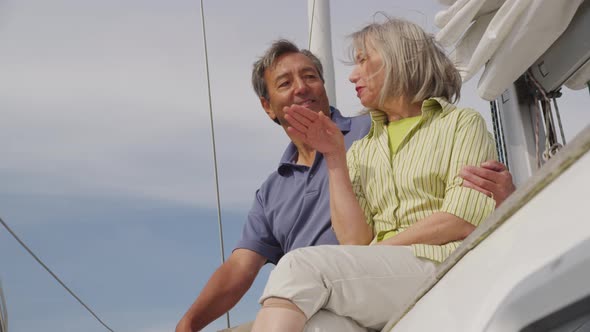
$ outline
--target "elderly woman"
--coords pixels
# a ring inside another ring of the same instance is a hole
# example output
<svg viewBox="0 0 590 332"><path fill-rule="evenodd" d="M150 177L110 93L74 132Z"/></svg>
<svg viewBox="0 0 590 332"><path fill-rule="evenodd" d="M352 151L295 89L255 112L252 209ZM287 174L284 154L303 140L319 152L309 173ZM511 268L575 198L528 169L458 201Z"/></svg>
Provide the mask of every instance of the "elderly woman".
<svg viewBox="0 0 590 332"><path fill-rule="evenodd" d="M370 25L352 35L355 66L349 80L355 84L358 98L371 114L372 128L367 136L354 144L346 155L342 134L327 116L295 105L285 108L290 133L321 152L326 160L329 174L330 200L333 227L341 245L313 247L296 250L283 257L271 275L261 300L262 306L252 331L302 331L307 320L322 308L350 318L365 328L381 329L396 311L402 310L424 281L433 275L437 264L445 260L458 246L493 210L495 203L493 199L473 189L462 187L459 173L462 166L477 165L486 160L496 158L494 143L481 116L475 110L459 108L452 104L460 95L461 79L455 67L430 36L415 24L399 19L390 19L383 23Z"/></svg>

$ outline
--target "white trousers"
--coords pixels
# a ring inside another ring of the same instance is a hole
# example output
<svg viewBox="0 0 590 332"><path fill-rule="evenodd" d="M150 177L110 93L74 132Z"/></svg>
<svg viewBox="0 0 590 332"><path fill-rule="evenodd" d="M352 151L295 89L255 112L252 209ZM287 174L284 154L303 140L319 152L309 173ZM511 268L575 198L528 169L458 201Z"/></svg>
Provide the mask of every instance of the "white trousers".
<svg viewBox="0 0 590 332"><path fill-rule="evenodd" d="M327 310L320 310L310 318L306 323L304 330L304 332L375 332L372 330L361 326L355 321L348 317L341 316Z"/></svg>
<svg viewBox="0 0 590 332"><path fill-rule="evenodd" d="M415 257L411 247L399 246L317 246L294 250L283 257L271 274L260 301L273 297L288 299L300 308L308 319L322 309L332 312L339 316L347 317L357 322L360 326L378 330L382 329L392 315L402 310L407 303L417 292L422 284L434 274L436 264L429 260Z"/></svg>

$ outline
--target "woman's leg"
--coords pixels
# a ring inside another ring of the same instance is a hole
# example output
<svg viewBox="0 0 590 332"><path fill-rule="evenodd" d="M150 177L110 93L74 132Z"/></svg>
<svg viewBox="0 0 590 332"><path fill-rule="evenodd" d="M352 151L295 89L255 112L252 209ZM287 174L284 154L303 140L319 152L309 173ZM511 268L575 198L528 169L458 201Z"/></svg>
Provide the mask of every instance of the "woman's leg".
<svg viewBox="0 0 590 332"><path fill-rule="evenodd" d="M381 329L393 314L402 309L417 291L424 281L433 275L436 266L432 261L414 257L411 247L393 246L320 246L295 250L284 256L271 274L260 303L269 298L287 299L298 307L308 319L322 308L333 312L338 315L352 318L362 326L374 329Z"/></svg>
<svg viewBox="0 0 590 332"><path fill-rule="evenodd" d="M332 332L336 331L341 332L377 332L375 331L361 326L355 321L348 317L340 316L328 310L320 310L308 320L305 325L304 332Z"/></svg>
<svg viewBox="0 0 590 332"><path fill-rule="evenodd" d="M377 332L375 331L358 325L355 321L350 318L337 315L327 310L320 310L305 323L304 332L331 332L335 331L342 332ZM228 329L224 329L218 332L251 332L253 327L253 321Z"/></svg>
<svg viewBox="0 0 590 332"><path fill-rule="evenodd" d="M280 298L270 297L263 301L262 306L257 315L256 319L252 328L252 332L301 332L303 329L307 319L301 310L289 300Z"/></svg>

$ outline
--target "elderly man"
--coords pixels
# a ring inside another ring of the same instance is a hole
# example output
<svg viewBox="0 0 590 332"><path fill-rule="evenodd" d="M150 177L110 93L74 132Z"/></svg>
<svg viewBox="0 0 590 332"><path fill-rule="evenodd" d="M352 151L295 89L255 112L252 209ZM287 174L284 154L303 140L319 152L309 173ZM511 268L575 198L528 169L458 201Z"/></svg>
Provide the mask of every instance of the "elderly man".
<svg viewBox="0 0 590 332"><path fill-rule="evenodd" d="M301 247L338 243L331 228L327 168L321 154L289 135L283 111L284 107L297 104L330 117L344 134L346 147L366 135L370 127L369 116L345 117L336 109L330 106L324 86L322 66L318 58L308 51L299 49L290 41L280 40L274 43L254 65L252 76L252 84L264 110L271 119L283 127L291 140L280 161L277 171L272 173L257 192L240 240L228 260L215 271L198 297L177 325L176 332L199 331L233 307L242 297L250 287L263 265L268 262L276 264L285 253ZM479 167L468 167L463 170L464 185L493 196L498 206L514 189L511 177L502 164L490 160ZM354 321L343 319L323 310L307 324L337 324L339 331L363 331Z"/></svg>

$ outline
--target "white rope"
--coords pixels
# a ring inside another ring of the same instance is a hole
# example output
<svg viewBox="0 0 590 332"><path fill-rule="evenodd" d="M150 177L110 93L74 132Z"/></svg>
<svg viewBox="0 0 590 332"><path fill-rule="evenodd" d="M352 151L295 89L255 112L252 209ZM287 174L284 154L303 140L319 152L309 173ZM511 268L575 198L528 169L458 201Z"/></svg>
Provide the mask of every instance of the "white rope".
<svg viewBox="0 0 590 332"><path fill-rule="evenodd" d="M0 218L0 222L4 227L17 241L46 271L73 297L90 313L93 317L109 331L114 332L111 328L102 321L94 311L79 298L55 273L51 271L48 266L41 261L18 236L14 233L10 227Z"/></svg>
<svg viewBox="0 0 590 332"><path fill-rule="evenodd" d="M210 80L209 70L208 53L206 35L203 0L200 0L202 28L206 69L206 76L208 96L210 123L212 145L214 169L215 184L216 190L216 196L218 219L219 236L221 259L222 265L225 261L223 231L221 216L221 211L220 196L218 174L218 169L216 152L216 148L214 126L212 106L212 102ZM226 320L227 328L230 328L230 317L229 310L226 314Z"/></svg>

